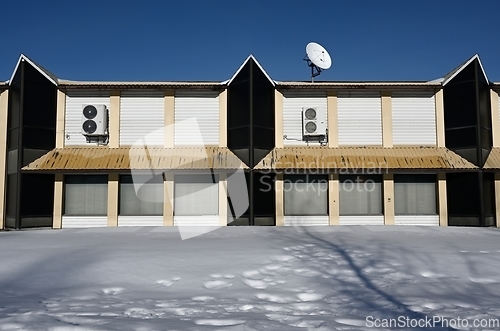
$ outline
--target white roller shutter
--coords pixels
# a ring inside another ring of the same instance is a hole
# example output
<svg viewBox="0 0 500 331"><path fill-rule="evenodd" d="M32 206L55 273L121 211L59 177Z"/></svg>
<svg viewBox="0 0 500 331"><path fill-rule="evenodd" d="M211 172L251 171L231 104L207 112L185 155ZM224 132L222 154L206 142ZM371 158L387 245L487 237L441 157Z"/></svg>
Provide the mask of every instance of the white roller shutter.
<svg viewBox="0 0 500 331"><path fill-rule="evenodd" d="M284 216L284 225L287 226L325 226L329 225L329 217L327 216Z"/></svg>
<svg viewBox="0 0 500 331"><path fill-rule="evenodd" d="M119 214L118 219L118 226L163 226L163 216L120 216Z"/></svg>
<svg viewBox="0 0 500 331"><path fill-rule="evenodd" d="M174 179L174 225L197 226L208 226L219 225L219 190L218 175L204 174L203 175L197 174L189 175L176 175Z"/></svg>
<svg viewBox="0 0 500 331"><path fill-rule="evenodd" d="M439 216L437 215L396 215L395 218L395 225L400 225L421 226L439 226Z"/></svg>
<svg viewBox="0 0 500 331"><path fill-rule="evenodd" d="M81 228L102 227L107 227L107 216L62 216L62 228Z"/></svg>
<svg viewBox="0 0 500 331"><path fill-rule="evenodd" d="M109 110L110 96L109 92L103 91L93 91L87 90L81 91L76 91L68 90L66 97L65 126L64 142L65 146L86 145L86 138L81 134L82 118L81 120L82 115L83 105L90 104L104 104Z"/></svg>
<svg viewBox="0 0 500 331"><path fill-rule="evenodd" d="M158 91L123 91L120 100L120 146L130 146L147 136L147 145L164 146L164 136L163 132L164 122L164 92Z"/></svg>
<svg viewBox="0 0 500 331"><path fill-rule="evenodd" d="M306 142L302 141L302 108L305 107L317 108L318 111L325 113L325 118L327 119L326 113L327 111L327 97L326 92L300 91L295 91L291 92L283 92L283 134L287 136L287 139L284 139L284 145L289 146L306 145ZM281 119L276 119L277 121Z"/></svg>
<svg viewBox="0 0 500 331"><path fill-rule="evenodd" d="M367 146L371 145L382 146L382 124L381 101L379 92L352 91L344 92L342 91L338 93L337 103L338 111L338 139L339 145L350 146L356 145Z"/></svg>
<svg viewBox="0 0 500 331"><path fill-rule="evenodd" d="M208 216L174 216L174 226L219 226L219 216L210 215Z"/></svg>
<svg viewBox="0 0 500 331"><path fill-rule="evenodd" d="M384 225L384 216L382 215L376 215L372 216L340 216L339 219L339 224L342 225Z"/></svg>
<svg viewBox="0 0 500 331"><path fill-rule="evenodd" d="M177 91L175 97L175 146L195 145L199 146L204 145L219 145L219 93L212 91ZM201 137L197 133L198 131Z"/></svg>
<svg viewBox="0 0 500 331"><path fill-rule="evenodd" d="M436 145L436 127L435 100L433 92L419 91L411 92L392 92L392 119L393 141L393 145Z"/></svg>

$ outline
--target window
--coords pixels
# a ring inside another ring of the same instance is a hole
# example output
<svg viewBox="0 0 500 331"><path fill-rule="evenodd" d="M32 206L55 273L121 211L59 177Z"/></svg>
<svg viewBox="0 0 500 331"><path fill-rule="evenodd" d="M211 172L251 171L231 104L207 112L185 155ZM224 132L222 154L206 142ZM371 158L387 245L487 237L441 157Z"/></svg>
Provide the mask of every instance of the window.
<svg viewBox="0 0 500 331"><path fill-rule="evenodd" d="M120 194L119 207L120 215L163 215L163 202L164 192L163 177L159 175L152 178L127 175L122 175L120 178ZM133 185L135 180L136 186Z"/></svg>
<svg viewBox="0 0 500 331"><path fill-rule="evenodd" d="M397 215L436 215L436 175L394 175L395 213Z"/></svg>
<svg viewBox="0 0 500 331"><path fill-rule="evenodd" d="M177 216L191 216L214 215L219 215L218 196L218 176L207 174L205 175L176 175L174 181L174 214Z"/></svg>
<svg viewBox="0 0 500 331"><path fill-rule="evenodd" d="M69 175L65 177L65 190L64 211L65 215L88 215L103 216L107 215L108 187L108 175Z"/></svg>
<svg viewBox="0 0 500 331"><path fill-rule="evenodd" d="M354 175L341 175L339 178L339 189L340 211L340 215L382 215L382 176Z"/></svg>
<svg viewBox="0 0 500 331"><path fill-rule="evenodd" d="M284 177L284 209L285 215L290 216L325 215L328 215L328 177L319 175L290 175Z"/></svg>

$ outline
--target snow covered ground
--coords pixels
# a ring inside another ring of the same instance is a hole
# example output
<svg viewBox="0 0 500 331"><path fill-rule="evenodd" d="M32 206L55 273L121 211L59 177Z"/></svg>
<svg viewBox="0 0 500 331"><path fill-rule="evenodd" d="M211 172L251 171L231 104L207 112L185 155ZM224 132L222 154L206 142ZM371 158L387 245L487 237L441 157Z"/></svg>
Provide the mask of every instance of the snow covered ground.
<svg viewBox="0 0 500 331"><path fill-rule="evenodd" d="M138 227L0 232L0 330L149 330L223 330L227 331L252 330L372 330L376 324L380 330L396 329L401 330L498 330L493 321L500 318L500 230L490 228L394 227L281 227L227 227L187 240L181 240L177 228ZM435 318L434 328L421 324ZM399 322L393 329L382 323ZM442 317L448 319L448 326L439 322ZM473 327L475 319L484 326Z"/></svg>

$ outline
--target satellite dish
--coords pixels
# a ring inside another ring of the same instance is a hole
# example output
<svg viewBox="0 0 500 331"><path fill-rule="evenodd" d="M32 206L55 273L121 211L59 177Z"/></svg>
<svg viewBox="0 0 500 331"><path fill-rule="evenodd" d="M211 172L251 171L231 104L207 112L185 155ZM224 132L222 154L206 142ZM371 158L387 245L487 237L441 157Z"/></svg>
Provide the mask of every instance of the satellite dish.
<svg viewBox="0 0 500 331"><path fill-rule="evenodd" d="M331 57L325 48L319 44L314 42L309 42L306 47L306 55L304 59L307 63L310 68L311 66L311 80L314 81L314 77L320 75L322 70L330 69L332 62Z"/></svg>

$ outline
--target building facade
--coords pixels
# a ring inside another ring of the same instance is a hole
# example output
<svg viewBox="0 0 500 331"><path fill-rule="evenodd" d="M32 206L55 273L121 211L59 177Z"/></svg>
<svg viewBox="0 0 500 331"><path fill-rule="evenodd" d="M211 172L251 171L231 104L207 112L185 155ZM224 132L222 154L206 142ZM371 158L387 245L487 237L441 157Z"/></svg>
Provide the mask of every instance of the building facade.
<svg viewBox="0 0 500 331"><path fill-rule="evenodd" d="M0 156L1 228L51 227L56 228L121 226L330 225L364 225L497 226L500 210L500 141L499 84L488 80L478 55L474 56L441 79L423 82L281 82L272 80L253 56L249 56L231 78L224 82L93 82L61 80L25 56L21 55L10 80L0 84Z"/></svg>

